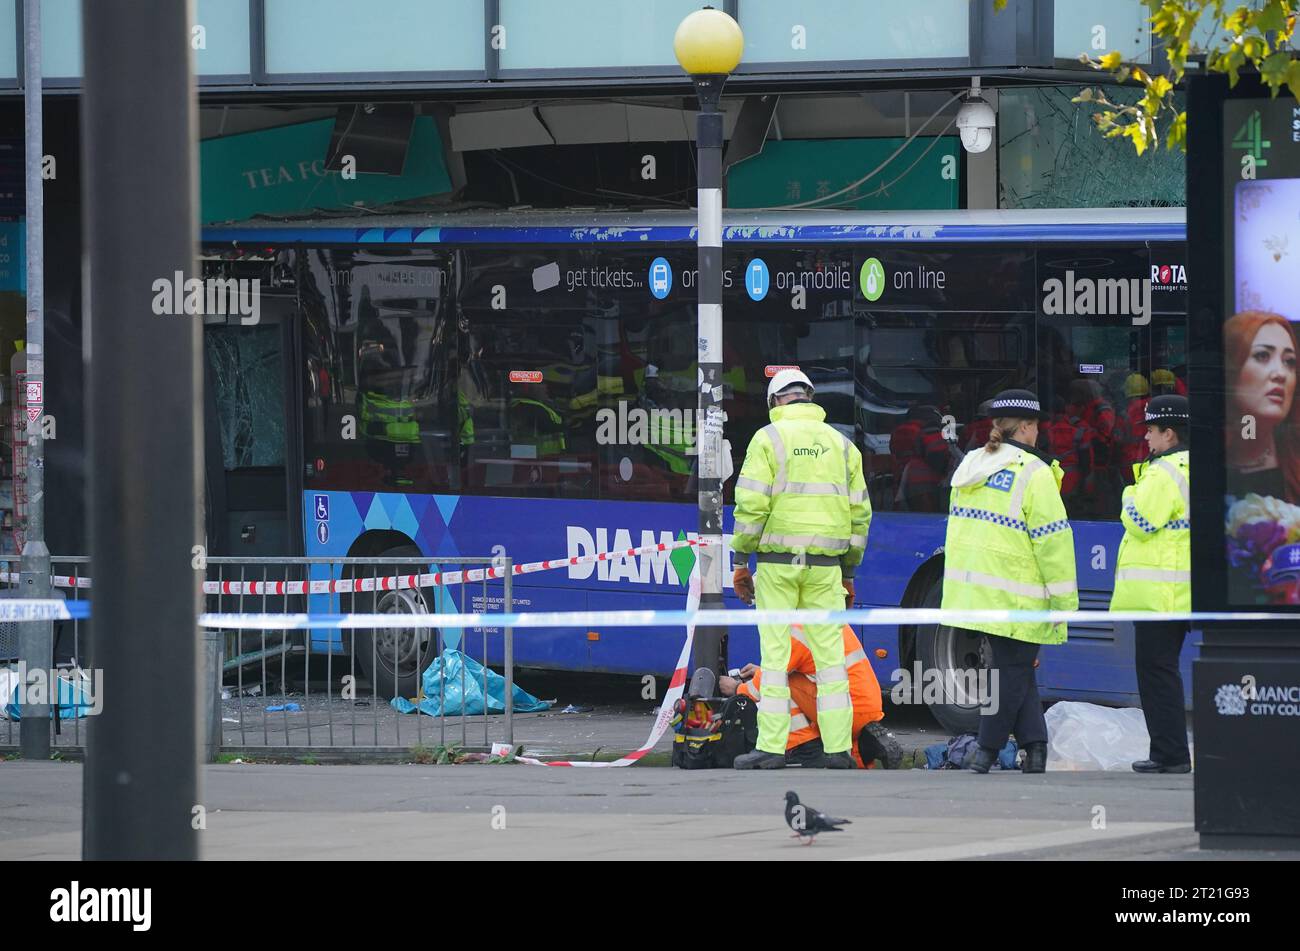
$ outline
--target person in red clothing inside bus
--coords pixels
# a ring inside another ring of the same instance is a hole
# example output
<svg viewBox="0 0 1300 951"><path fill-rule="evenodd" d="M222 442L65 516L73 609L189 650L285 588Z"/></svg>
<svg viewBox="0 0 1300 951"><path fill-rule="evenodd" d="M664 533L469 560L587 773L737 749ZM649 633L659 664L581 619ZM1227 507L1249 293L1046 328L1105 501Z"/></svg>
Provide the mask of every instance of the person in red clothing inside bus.
<svg viewBox="0 0 1300 951"><path fill-rule="evenodd" d="M1076 416L1071 415L1062 399L1058 396L1054 403L1054 414L1041 426L1047 441L1047 451L1058 460L1065 475L1060 486L1060 493L1063 499L1069 499L1084 489L1086 481L1092 470L1092 433L1090 428Z"/></svg>
<svg viewBox="0 0 1300 951"><path fill-rule="evenodd" d="M909 460L903 470L894 501L901 503L906 510L916 512L942 512L946 498L945 481L951 468L951 447L943 432L943 419L936 406L917 406L912 414L919 427L915 456Z"/></svg>
<svg viewBox="0 0 1300 951"><path fill-rule="evenodd" d="M880 723L884 715L880 687L861 643L849 626L842 627L853 717L853 756L858 768L867 768L878 759L886 769L898 769L902 760L902 748ZM792 640L788 681L791 698L791 724L786 753L787 764L816 768L824 758L817 724L816 703L815 664L798 625L791 628ZM719 690L724 697L739 693L757 701L761 698L761 670L757 665L749 664L740 670L740 678L726 676L719 678Z"/></svg>
<svg viewBox="0 0 1300 951"><path fill-rule="evenodd" d="M1133 466L1145 460L1148 453L1148 446L1145 438L1147 430L1145 419L1146 408L1150 398L1150 387L1145 376L1135 372L1127 377L1124 386L1127 403L1124 428L1118 449L1120 473L1126 484L1134 484Z"/></svg>
<svg viewBox="0 0 1300 951"><path fill-rule="evenodd" d="M972 422L963 428L962 436L965 441L964 450L968 453L976 449L980 449L987 443L992 427L992 420L988 413L991 400L984 400L979 406Z"/></svg>
<svg viewBox="0 0 1300 951"><path fill-rule="evenodd" d="M891 432L889 445L890 457L893 461L895 483L899 484L903 472L909 462L919 456L922 421L917 407L913 407L907 418Z"/></svg>

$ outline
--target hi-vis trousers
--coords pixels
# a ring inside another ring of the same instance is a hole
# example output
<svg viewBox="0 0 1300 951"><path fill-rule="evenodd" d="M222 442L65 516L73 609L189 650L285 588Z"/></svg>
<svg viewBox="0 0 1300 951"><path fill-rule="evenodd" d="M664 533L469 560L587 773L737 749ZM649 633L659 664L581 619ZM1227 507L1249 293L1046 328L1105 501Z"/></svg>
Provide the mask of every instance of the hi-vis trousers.
<svg viewBox="0 0 1300 951"><path fill-rule="evenodd" d="M840 625L833 624L803 625L803 633L817 669L817 720L824 751L829 754L850 751L853 715ZM759 610L778 610L800 608L839 610L845 605L839 565L799 566L759 561L755 577L756 605ZM758 712L758 749L770 753L785 754L791 722L788 676L791 648L791 633L788 625L759 625L762 681Z"/></svg>

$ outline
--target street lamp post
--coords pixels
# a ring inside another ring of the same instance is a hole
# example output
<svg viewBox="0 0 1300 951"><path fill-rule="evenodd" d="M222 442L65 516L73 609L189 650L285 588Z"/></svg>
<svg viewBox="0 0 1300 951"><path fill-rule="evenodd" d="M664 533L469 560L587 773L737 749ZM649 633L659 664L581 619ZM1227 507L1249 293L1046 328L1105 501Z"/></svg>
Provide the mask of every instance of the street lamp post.
<svg viewBox="0 0 1300 951"><path fill-rule="evenodd" d="M707 7L683 18L673 40L677 60L693 81L700 105L697 121L698 214L697 233L698 275L697 351L698 411L696 426L699 555L702 609L722 609L724 558L722 539L723 370L722 365L722 183L723 118L719 103L726 77L739 63L743 49L743 35L737 22L724 12ZM719 673L725 670L725 628L711 627L697 629L691 668L707 667Z"/></svg>

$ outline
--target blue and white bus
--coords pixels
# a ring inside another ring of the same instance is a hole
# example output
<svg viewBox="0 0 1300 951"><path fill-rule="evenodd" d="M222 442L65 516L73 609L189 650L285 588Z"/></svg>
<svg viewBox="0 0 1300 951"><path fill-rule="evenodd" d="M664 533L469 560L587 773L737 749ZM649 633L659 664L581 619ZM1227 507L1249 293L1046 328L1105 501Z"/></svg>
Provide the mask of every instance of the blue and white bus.
<svg viewBox="0 0 1300 951"><path fill-rule="evenodd" d="M671 212L619 215L525 214L324 221L205 229L207 274L262 280L260 323L211 325L207 331L211 410L222 445L209 445L213 550L228 554L408 555L436 564L439 556L488 555L501 546L518 563L692 537L696 523L691 450L696 393L696 255L692 217ZM1143 454L1141 412L1151 394L1186 391L1185 223L1179 210L1122 209L1101 211L733 214L724 221L724 342L726 434L738 470L750 437L767 422L764 391L775 368L798 365L813 379L829 421L862 449L874 516L856 585L859 606L934 606L940 600L948 479L964 452L982 445L989 423L980 405L1004 387L1033 387L1052 411L1043 440L1066 468L1065 500L1073 521L1082 607L1106 608L1118 545L1120 493ZM515 595L522 610L679 609L694 557L688 549L632 561L580 566L517 578ZM680 645L680 629L535 630L515 639L518 665L576 671L668 674ZM1136 701L1130 625L1072 626L1068 645L1044 653L1038 678L1045 696L1122 704ZM898 668L968 669L981 663L979 642L942 627L869 627L858 631L884 685ZM431 659L427 635L410 634L370 672L382 690L412 691L415 676ZM966 728L977 713L961 692L931 706L945 727ZM758 658L756 630L736 629L728 642L733 665ZM391 592L409 610L436 610L420 592Z"/></svg>

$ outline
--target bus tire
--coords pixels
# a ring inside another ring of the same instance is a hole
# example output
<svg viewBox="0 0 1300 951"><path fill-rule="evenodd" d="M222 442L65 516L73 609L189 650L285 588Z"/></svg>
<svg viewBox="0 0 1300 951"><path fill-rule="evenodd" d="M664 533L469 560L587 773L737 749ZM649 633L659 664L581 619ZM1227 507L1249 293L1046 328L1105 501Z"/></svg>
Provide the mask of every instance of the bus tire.
<svg viewBox="0 0 1300 951"><path fill-rule="evenodd" d="M354 632L352 642L357 667L371 682L378 697L387 700L398 696L410 698L418 694L421 675L433 661L439 639L438 633L434 628L359 629ZM404 614L433 614L430 600L422 589L400 589L381 593L372 603L370 593L354 594L349 611L359 613ZM387 566L379 569L378 574L403 574L427 571L428 560L415 546L405 545L385 550L378 557L414 557L412 566Z"/></svg>
<svg viewBox="0 0 1300 951"><path fill-rule="evenodd" d="M978 697L967 693L965 688L978 681L966 675L966 671L982 669L987 659L984 635L943 625L918 625L915 629L915 656L922 666L922 683L919 688L928 708L937 721L953 735L978 731L980 718ZM920 607L938 609L942 600L942 577L935 579L927 590ZM943 685L941 701L933 702L936 682ZM947 676L950 671L959 675L955 678Z"/></svg>

